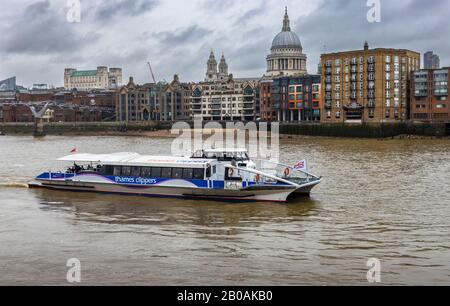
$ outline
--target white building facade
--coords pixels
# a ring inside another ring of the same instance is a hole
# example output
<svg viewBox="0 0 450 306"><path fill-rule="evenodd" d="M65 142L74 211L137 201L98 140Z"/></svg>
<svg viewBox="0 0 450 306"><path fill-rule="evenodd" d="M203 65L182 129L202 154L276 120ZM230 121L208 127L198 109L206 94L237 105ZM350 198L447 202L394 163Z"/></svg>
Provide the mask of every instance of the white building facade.
<svg viewBox="0 0 450 306"><path fill-rule="evenodd" d="M232 74L228 74L228 65L223 54L218 66L213 52L211 52L207 65L206 77L204 82L197 83L192 85L192 97L191 101L192 117L201 118L206 121L253 121L258 116L259 104L259 78L234 78Z"/></svg>
<svg viewBox="0 0 450 306"><path fill-rule="evenodd" d="M64 85L65 89L70 90L75 89L79 90L106 89L118 89L122 84L122 68L110 68L108 71L108 67L100 66L95 70L79 71L73 68L66 68L64 75Z"/></svg>

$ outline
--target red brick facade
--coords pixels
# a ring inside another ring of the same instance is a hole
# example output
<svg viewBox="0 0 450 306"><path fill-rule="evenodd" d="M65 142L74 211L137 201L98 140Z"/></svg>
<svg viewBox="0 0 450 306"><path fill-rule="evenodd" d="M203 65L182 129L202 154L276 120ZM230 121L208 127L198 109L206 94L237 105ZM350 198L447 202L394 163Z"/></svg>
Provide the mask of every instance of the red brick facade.
<svg viewBox="0 0 450 306"><path fill-rule="evenodd" d="M49 120L51 122L93 122L110 121L114 120L115 110L115 102L117 93L114 91L88 92L57 92L45 91L43 92L35 92L17 93L15 101L6 101L0 104L0 122L33 122L34 119L31 111L29 105L43 104L45 102L52 102L51 108L53 115Z"/></svg>

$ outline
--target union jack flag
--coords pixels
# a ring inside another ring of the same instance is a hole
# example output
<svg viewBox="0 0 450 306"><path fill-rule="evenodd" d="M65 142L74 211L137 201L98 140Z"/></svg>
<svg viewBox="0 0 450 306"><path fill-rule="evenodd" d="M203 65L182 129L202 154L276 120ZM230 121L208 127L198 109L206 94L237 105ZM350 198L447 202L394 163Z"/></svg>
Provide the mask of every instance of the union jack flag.
<svg viewBox="0 0 450 306"><path fill-rule="evenodd" d="M297 162L294 166L293 168L297 170L301 170L305 171L307 168L307 164L306 160L302 160L302 161Z"/></svg>

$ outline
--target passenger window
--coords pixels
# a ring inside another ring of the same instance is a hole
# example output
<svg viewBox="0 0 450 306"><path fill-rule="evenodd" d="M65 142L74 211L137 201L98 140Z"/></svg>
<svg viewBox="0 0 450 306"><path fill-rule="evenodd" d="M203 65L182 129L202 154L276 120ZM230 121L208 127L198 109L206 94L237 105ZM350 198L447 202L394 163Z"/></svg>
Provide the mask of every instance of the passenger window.
<svg viewBox="0 0 450 306"><path fill-rule="evenodd" d="M120 175L125 176L131 176L131 167L122 167L122 174Z"/></svg>
<svg viewBox="0 0 450 306"><path fill-rule="evenodd" d="M114 175L114 167L112 166L106 165L108 166L102 166L101 169L100 173L103 175L107 176Z"/></svg>
<svg viewBox="0 0 450 306"><path fill-rule="evenodd" d="M195 170L194 168L193 174L193 178L199 180L203 180L204 178L204 169L200 168L196 168Z"/></svg>
<svg viewBox="0 0 450 306"><path fill-rule="evenodd" d="M159 178L163 177L162 174L162 168L151 168L151 177L154 178Z"/></svg>
<svg viewBox="0 0 450 306"><path fill-rule="evenodd" d="M146 177L146 178L151 176L151 168L149 167L143 167L141 170L141 175L142 177Z"/></svg>
<svg viewBox="0 0 450 306"><path fill-rule="evenodd" d="M172 168L162 168L162 172L161 177L166 178L171 178L172 176Z"/></svg>
<svg viewBox="0 0 450 306"><path fill-rule="evenodd" d="M139 167L133 167L132 170L132 176L135 177L139 177L141 174L141 168Z"/></svg>
<svg viewBox="0 0 450 306"><path fill-rule="evenodd" d="M183 179L191 179L193 178L193 174L194 170L193 168L187 168L183 169Z"/></svg>
<svg viewBox="0 0 450 306"><path fill-rule="evenodd" d="M178 179L183 177L183 168L173 168L172 171L172 178Z"/></svg>
<svg viewBox="0 0 450 306"><path fill-rule="evenodd" d="M211 167L209 164L206 170L206 176L207 178L211 177Z"/></svg>
<svg viewBox="0 0 450 306"><path fill-rule="evenodd" d="M114 168L113 175L116 176L121 176L121 167L117 166L115 167Z"/></svg>

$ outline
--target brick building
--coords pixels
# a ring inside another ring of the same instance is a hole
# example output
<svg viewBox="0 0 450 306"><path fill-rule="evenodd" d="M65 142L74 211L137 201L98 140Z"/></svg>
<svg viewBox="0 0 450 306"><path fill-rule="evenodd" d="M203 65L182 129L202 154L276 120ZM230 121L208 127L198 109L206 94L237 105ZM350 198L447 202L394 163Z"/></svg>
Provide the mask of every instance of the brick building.
<svg viewBox="0 0 450 306"><path fill-rule="evenodd" d="M110 121L115 119L115 103L117 92L113 91L96 91L84 92L75 90L71 91L39 90L35 90L17 91L13 95L9 94L8 99L1 100L0 105L0 122L33 122L33 117L28 105L42 105L47 102L51 102L51 117L47 120L51 122L91 122Z"/></svg>
<svg viewBox="0 0 450 306"><path fill-rule="evenodd" d="M322 109L321 118L322 122L375 122L373 123L404 121L408 120L409 106L409 85L411 72L420 69L420 53L402 49L369 49L367 42L362 50L324 54L321 57L322 97Z"/></svg>

